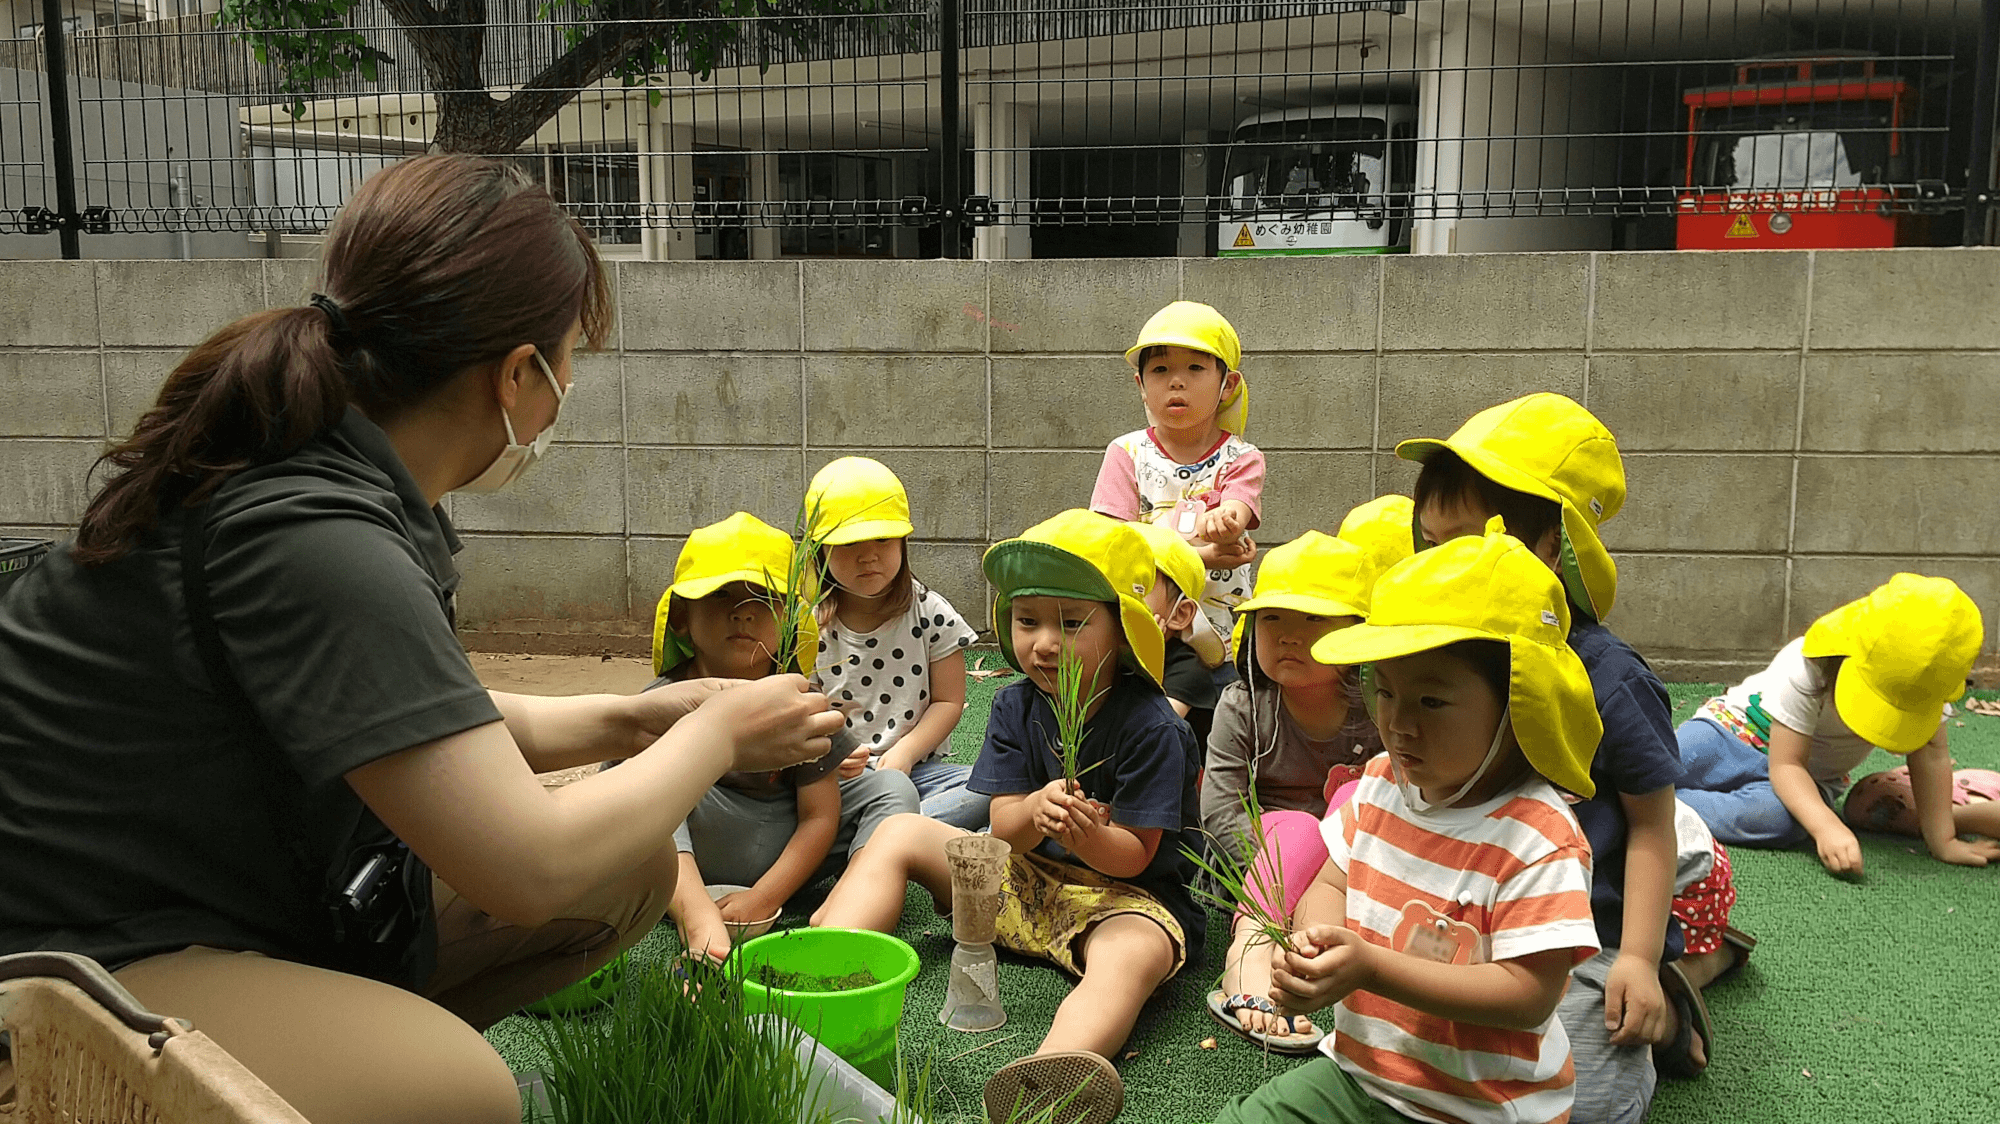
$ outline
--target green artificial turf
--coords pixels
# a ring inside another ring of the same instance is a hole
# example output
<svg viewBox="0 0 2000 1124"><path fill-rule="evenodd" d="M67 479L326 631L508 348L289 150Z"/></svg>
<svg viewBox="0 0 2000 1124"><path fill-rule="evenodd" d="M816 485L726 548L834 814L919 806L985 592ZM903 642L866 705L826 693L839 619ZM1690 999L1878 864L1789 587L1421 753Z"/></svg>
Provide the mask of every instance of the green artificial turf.
<svg viewBox="0 0 2000 1124"><path fill-rule="evenodd" d="M1918 839L1863 835L1866 875L1852 883L1828 876L1811 853L1731 850L1739 896L1732 920L1762 941L1746 970L1707 992L1716 1028L1715 1061L1700 1080L1662 1082L1649 1119L1664 1124L1873 1124L1989 1121L2000 1101L2000 910L2000 871L1951 867L1931 859ZM1227 942L1223 918L1211 918L1206 963L1189 966L1148 1005L1119 1064L1128 1090L1124 1123L1161 1124L1210 1121L1221 1102L1299 1063L1263 1054L1211 1022L1202 999L1217 979ZM1002 953L1001 986L1010 1021L999 1031L974 1036L938 1025L952 940L921 891L912 891L899 934L916 948L925 965L908 990L902 1034L905 1052L936 1058L940 1124L980 1124L979 1090L994 1068L1033 1051L1072 982L1054 967ZM1963 714L1950 733L1960 766L2000 769L2000 720ZM972 682L965 716L953 738L954 759L969 762L976 754L993 691L1011 679ZM517 1016L493 1028L488 1037L517 1072L542 1064L527 1018ZM671 924L663 924L634 954L642 962L656 962L678 951ZM1677 721L1714 690L1712 684L1672 684ZM1894 765L1896 760L1879 751L1855 775ZM803 924L804 916L788 914L781 924ZM1199 1047L1213 1035L1219 1049Z"/></svg>

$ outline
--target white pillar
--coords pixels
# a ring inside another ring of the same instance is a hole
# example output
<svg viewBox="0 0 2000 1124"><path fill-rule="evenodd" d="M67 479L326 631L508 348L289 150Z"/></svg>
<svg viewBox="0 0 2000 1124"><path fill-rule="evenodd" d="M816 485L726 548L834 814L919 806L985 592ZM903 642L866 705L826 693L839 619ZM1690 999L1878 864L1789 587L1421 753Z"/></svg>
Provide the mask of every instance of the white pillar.
<svg viewBox="0 0 2000 1124"><path fill-rule="evenodd" d="M693 260L697 254L694 230L684 223L693 199L693 154L694 134L691 126L673 126L656 107L647 107L640 160L640 198L650 221L642 233L643 254L647 260ZM669 227L649 225L671 221L676 216L683 225Z"/></svg>
<svg viewBox="0 0 2000 1124"><path fill-rule="evenodd" d="M1453 253L1460 206L1466 87L1465 67L1468 55L1467 19L1463 7L1446 7L1442 27L1422 33L1419 44L1420 58L1417 185L1418 211L1412 230L1412 252L1420 254Z"/></svg>
<svg viewBox="0 0 2000 1124"><path fill-rule="evenodd" d="M1209 133L1205 130L1193 130L1182 133L1180 192L1184 200L1196 200L1206 196L1211 178L1209 143ZM1208 233L1214 222L1214 217L1206 207L1191 202L1184 204L1178 228L1177 254L1182 257L1203 257L1208 255Z"/></svg>
<svg viewBox="0 0 2000 1124"><path fill-rule="evenodd" d="M748 156L749 170L749 194L753 212L752 223L769 221L756 213L758 203L782 203L782 193L778 180L778 153L765 151L752 153ZM779 255L780 230L774 226L752 226L750 230L751 260L775 260ZM768 142L760 141L760 147Z"/></svg>
<svg viewBox="0 0 2000 1124"><path fill-rule="evenodd" d="M1031 111L1014 103L984 101L973 105L974 180L973 193L991 198L1001 224L974 229L974 258L980 260L1021 259L1032 258L1032 234L1026 223L1032 203L1029 154L1033 127Z"/></svg>

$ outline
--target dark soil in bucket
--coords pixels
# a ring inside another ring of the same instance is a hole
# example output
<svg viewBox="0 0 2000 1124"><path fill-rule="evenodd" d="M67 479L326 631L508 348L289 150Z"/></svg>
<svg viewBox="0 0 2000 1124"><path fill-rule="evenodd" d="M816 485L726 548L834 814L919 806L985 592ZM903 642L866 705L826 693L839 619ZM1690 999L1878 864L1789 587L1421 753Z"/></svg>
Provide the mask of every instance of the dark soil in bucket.
<svg viewBox="0 0 2000 1124"><path fill-rule="evenodd" d="M797 993L825 993L858 990L884 982L866 967L837 977L781 970L770 965L758 965L750 975L754 981L767 988Z"/></svg>

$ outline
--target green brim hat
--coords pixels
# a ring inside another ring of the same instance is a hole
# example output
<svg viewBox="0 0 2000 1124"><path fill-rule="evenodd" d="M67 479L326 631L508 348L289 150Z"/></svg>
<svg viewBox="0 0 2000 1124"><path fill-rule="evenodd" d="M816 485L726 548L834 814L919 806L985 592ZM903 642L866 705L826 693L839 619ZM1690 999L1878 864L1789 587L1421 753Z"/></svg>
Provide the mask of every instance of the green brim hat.
<svg viewBox="0 0 2000 1124"><path fill-rule="evenodd" d="M1144 600L1157 572L1151 548L1142 536L1124 523L1081 509L1071 509L1028 529L1019 537L998 543L987 551L982 562L985 575L995 590L993 622L996 639L1007 663L1018 672L1027 674L1012 645L1010 605L1017 596L1045 596L1100 602L1117 606L1126 655L1157 687L1164 674L1164 635Z"/></svg>

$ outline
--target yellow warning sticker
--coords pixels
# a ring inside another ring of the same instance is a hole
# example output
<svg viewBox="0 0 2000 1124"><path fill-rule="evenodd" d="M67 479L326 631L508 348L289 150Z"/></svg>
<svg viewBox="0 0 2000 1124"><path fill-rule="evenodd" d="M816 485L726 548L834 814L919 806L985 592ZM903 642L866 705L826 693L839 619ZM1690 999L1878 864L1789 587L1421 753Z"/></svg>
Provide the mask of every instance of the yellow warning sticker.
<svg viewBox="0 0 2000 1124"><path fill-rule="evenodd" d="M1748 213L1739 213L1725 235L1726 238L1754 238L1760 236Z"/></svg>
<svg viewBox="0 0 2000 1124"><path fill-rule="evenodd" d="M1232 248L1254 248L1255 244L1248 225L1244 224L1240 228L1239 233L1234 240Z"/></svg>

